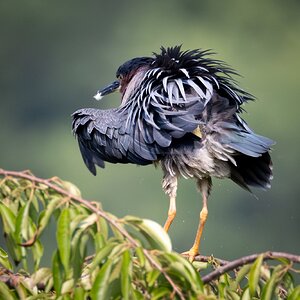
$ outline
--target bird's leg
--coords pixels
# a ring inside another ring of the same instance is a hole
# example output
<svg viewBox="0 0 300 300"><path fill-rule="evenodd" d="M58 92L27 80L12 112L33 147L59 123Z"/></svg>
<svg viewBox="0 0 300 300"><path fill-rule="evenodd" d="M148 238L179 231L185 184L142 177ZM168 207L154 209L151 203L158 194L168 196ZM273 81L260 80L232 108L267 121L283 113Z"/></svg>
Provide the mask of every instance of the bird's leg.
<svg viewBox="0 0 300 300"><path fill-rule="evenodd" d="M208 178L207 179L203 179L198 181L197 184L202 194L202 198L203 204L200 214L199 222L197 231L193 246L192 246L190 250L182 254L187 255L188 255L189 261L191 262L194 260L195 256L199 254L199 250L201 238L203 231L208 215L208 211L207 202L211 186L211 180L212 179Z"/></svg>
<svg viewBox="0 0 300 300"><path fill-rule="evenodd" d="M173 221L176 215L176 203L177 183L177 178L176 176L172 176L168 174L164 176L162 184L163 189L165 192L169 197L169 201L170 201L169 205L168 216L164 226L165 231L168 232L169 228Z"/></svg>
<svg viewBox="0 0 300 300"><path fill-rule="evenodd" d="M164 228L167 233L171 225L176 215L176 198L174 197L170 197L170 201L169 205L168 216L166 221L164 225Z"/></svg>

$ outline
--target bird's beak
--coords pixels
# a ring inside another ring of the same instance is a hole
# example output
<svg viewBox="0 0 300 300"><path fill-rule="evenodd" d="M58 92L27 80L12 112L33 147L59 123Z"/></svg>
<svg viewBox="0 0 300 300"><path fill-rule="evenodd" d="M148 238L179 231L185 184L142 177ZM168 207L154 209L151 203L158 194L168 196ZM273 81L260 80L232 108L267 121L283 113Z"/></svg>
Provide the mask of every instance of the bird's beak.
<svg viewBox="0 0 300 300"><path fill-rule="evenodd" d="M104 88L100 90L98 90L96 95L94 95L94 99L99 100L103 98L104 96L114 92L120 88L120 82L117 80L111 84Z"/></svg>

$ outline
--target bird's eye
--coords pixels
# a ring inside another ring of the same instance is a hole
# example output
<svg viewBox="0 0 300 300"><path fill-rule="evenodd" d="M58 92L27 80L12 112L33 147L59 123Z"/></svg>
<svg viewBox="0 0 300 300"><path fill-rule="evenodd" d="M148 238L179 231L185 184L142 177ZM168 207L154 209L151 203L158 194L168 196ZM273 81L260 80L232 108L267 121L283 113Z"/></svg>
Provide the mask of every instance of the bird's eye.
<svg viewBox="0 0 300 300"><path fill-rule="evenodd" d="M123 75L122 74L118 74L117 77L117 79L122 80L123 79Z"/></svg>

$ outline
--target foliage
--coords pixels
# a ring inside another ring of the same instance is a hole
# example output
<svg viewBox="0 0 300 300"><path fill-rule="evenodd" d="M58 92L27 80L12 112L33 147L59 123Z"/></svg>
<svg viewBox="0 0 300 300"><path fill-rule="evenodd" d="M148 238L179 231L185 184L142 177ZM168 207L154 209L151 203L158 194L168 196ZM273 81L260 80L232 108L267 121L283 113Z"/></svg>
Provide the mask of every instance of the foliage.
<svg viewBox="0 0 300 300"><path fill-rule="evenodd" d="M100 204L82 199L78 188L69 182L57 178L47 179L37 178L29 172L12 172L0 170L0 212L6 244L6 248L0 247L0 299L7 299L219 299L272 299L276 294L279 299L300 299L300 286L295 286L292 274L293 262L300 262L300 256L285 254L277 255L276 263L268 265L263 261L276 257L273 252L241 259L231 263L209 257L201 261L195 261L192 265L182 256L172 251L169 237L159 225L152 221L129 216L120 219L102 210ZM54 220L56 225L56 244L52 256L52 261L45 264L43 241L49 233L48 229ZM217 270L210 272L211 267Z"/></svg>

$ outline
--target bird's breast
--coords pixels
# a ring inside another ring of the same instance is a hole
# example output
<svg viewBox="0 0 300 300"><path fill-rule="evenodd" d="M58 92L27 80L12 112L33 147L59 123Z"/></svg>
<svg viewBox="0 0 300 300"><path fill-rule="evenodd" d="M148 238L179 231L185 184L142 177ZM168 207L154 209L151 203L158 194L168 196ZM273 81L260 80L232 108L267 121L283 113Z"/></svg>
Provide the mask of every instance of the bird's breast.
<svg viewBox="0 0 300 300"><path fill-rule="evenodd" d="M175 176L181 176L185 178L190 178L194 177L200 179L210 176L219 177L219 178L228 177L230 173L230 169L227 161L223 161L216 158L209 148L204 144L197 143L198 147L180 147L176 149L172 149L169 154L163 157L160 162L163 169L167 171L170 175Z"/></svg>

